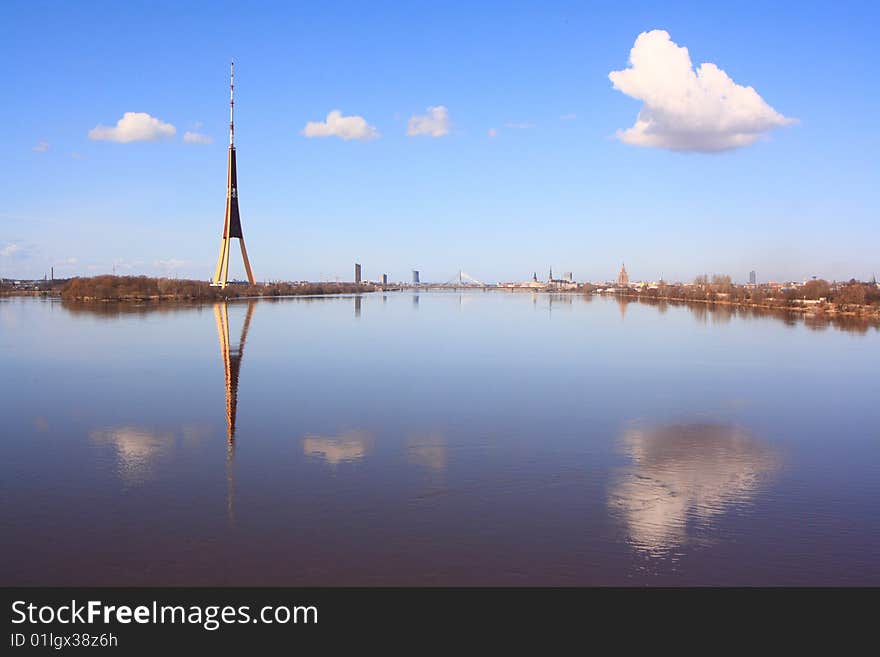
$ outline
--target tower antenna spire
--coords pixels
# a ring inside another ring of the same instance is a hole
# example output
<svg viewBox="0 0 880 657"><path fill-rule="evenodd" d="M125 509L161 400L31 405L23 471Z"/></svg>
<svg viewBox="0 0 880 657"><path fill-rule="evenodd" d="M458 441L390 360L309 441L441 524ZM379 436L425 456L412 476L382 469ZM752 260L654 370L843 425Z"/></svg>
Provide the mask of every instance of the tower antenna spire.
<svg viewBox="0 0 880 657"><path fill-rule="evenodd" d="M230 147L234 147L234 60L231 60L230 67L230 140Z"/></svg>

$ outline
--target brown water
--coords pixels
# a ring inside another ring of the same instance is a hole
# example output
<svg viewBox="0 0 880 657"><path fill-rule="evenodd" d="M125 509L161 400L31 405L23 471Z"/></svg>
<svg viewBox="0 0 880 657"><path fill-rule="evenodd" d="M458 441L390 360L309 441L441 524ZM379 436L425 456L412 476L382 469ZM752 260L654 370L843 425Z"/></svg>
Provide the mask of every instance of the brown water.
<svg viewBox="0 0 880 657"><path fill-rule="evenodd" d="M658 306L588 297L473 292L374 295L188 306L90 308L37 299L0 299L0 409L2 424L0 584L63 584L316 584L880 584L880 330L854 322L837 326L701 306Z"/></svg>

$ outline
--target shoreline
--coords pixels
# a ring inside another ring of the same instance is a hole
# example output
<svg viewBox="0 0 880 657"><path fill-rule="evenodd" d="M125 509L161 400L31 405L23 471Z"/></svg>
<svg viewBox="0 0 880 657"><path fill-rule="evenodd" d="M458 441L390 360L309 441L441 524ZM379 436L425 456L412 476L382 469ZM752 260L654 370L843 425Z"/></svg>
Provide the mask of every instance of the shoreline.
<svg viewBox="0 0 880 657"><path fill-rule="evenodd" d="M36 288L19 289L12 287L0 288L0 297L14 296L59 298L64 301L90 304L113 303L124 303L213 302L246 298L270 298L323 295L355 294L379 291L386 288L372 284L339 282L330 283L290 282L265 283L257 285L235 284L222 288L215 287L205 281L181 279L152 278L143 276L106 276L65 280L45 281Z"/></svg>
<svg viewBox="0 0 880 657"><path fill-rule="evenodd" d="M304 297L351 295L380 292L396 292L406 288L359 283L268 283L260 285L231 285L224 289L217 288L204 281L107 276L53 282L50 289L0 289L0 297L39 297L60 299L66 302L88 304L141 303L145 304L204 303L242 299L272 299ZM817 319L849 318L880 324L880 306L873 304L847 304L823 301L805 304L796 299L779 299L777 304L764 301L689 298L682 296L660 296L630 291L601 292L583 286L572 290L518 290L484 287L482 291L513 292L518 291L534 293L555 294L560 293L638 301L650 304L699 304L774 313L789 313ZM421 288L421 292L429 292L431 288Z"/></svg>
<svg viewBox="0 0 880 657"><path fill-rule="evenodd" d="M787 305L776 305L743 301L733 301L722 299L691 299L679 297L659 297L646 295L617 293L611 294L603 294L592 292L593 296L631 299L635 299L641 302L654 303L666 302L687 304L692 303L700 303L708 305L717 305L756 310L791 312L818 318L825 317L829 318L838 317L854 318L880 322L880 308L868 305L857 305L855 310L841 309L838 304L829 303L805 305L801 304Z"/></svg>

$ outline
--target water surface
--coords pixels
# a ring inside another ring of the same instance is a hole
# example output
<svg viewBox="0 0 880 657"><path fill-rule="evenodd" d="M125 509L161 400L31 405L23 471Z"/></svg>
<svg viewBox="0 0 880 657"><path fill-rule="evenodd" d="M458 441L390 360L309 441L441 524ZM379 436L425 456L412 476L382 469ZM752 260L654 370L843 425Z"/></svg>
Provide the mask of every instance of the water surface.
<svg viewBox="0 0 880 657"><path fill-rule="evenodd" d="M69 306L53 300L0 298L0 338L2 442L0 583L53 585L628 584L880 584L880 384L880 330L852 322L837 325L709 307L642 304L575 295L467 292L249 301L199 306Z"/></svg>

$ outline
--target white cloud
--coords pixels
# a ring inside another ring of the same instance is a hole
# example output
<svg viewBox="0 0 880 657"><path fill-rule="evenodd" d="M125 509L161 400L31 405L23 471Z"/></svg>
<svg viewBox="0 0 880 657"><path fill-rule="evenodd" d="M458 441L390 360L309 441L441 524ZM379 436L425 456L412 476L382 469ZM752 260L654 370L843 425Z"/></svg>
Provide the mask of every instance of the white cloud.
<svg viewBox="0 0 880 657"><path fill-rule="evenodd" d="M303 135L309 138L335 136L347 141L352 140L366 141L374 139L380 136L374 126L370 126L362 116L343 116L340 110L334 110L329 112L324 122L308 122L302 131Z"/></svg>
<svg viewBox="0 0 880 657"><path fill-rule="evenodd" d="M114 127L99 125L88 132L89 139L127 143L137 141L154 141L173 138L176 133L176 128L172 125L142 112L126 112Z"/></svg>
<svg viewBox="0 0 880 657"><path fill-rule="evenodd" d="M694 70L687 48L678 46L666 31L655 30L639 34L630 53L630 69L608 73L614 88L644 103L635 124L627 130L619 130L616 135L623 143L681 151L715 152L750 145L764 133L776 127L794 123L793 119L786 118L768 105L754 89L736 84L725 72L712 63L704 63Z"/></svg>
<svg viewBox="0 0 880 657"><path fill-rule="evenodd" d="M435 106L427 108L427 115L414 115L409 119L407 133L408 136L414 136L427 135L433 137L441 137L449 133L450 123L448 115L448 109L444 106Z"/></svg>
<svg viewBox="0 0 880 657"><path fill-rule="evenodd" d="M80 153L76 152L72 152L71 155L72 159L76 160L81 161L86 159L85 156Z"/></svg>
<svg viewBox="0 0 880 657"><path fill-rule="evenodd" d="M190 131L186 131L183 136L183 140L185 143L200 144L206 145L207 144L211 144L214 140L209 136L201 133Z"/></svg>
<svg viewBox="0 0 880 657"><path fill-rule="evenodd" d="M157 269L168 270L177 270L187 265L189 261L180 259L171 258L169 259L157 260L153 262L153 266Z"/></svg>
<svg viewBox="0 0 880 657"><path fill-rule="evenodd" d="M48 151L50 146L48 142L44 140L40 140L32 149L32 151L42 153Z"/></svg>
<svg viewBox="0 0 880 657"><path fill-rule="evenodd" d="M11 257L17 254L23 255L24 249L21 245L14 243L9 243L0 250L0 257Z"/></svg>
<svg viewBox="0 0 880 657"><path fill-rule="evenodd" d="M531 129L536 127L535 123L529 122L509 122L504 126L511 129Z"/></svg>
<svg viewBox="0 0 880 657"><path fill-rule="evenodd" d="M496 138L498 135L498 130L494 128L490 128L487 133L488 137L491 139Z"/></svg>

